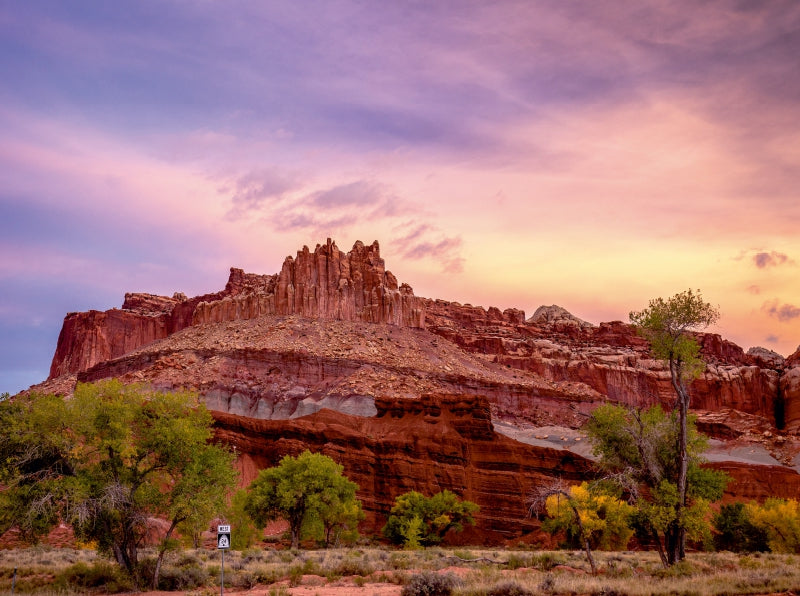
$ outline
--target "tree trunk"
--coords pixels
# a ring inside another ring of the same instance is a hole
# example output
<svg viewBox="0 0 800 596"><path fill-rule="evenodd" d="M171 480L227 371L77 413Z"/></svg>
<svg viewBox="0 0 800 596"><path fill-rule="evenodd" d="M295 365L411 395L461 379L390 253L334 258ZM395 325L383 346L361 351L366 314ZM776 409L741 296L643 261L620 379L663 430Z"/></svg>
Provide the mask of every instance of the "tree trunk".
<svg viewBox="0 0 800 596"><path fill-rule="evenodd" d="M651 535L657 547L658 554L659 554L662 565L665 569L669 567L669 562L666 554L660 537L656 529L651 525L650 526ZM665 540L666 542L666 535Z"/></svg>
<svg viewBox="0 0 800 596"><path fill-rule="evenodd" d="M678 437L679 467L677 482L678 502L675 508L676 524L674 540L670 550L670 560L672 564L685 558L685 550L686 530L683 518L687 499L688 463L688 454L687 450L688 434L687 422L690 397L688 391L681 378L682 368L680 360L670 359L670 369L672 385L677 395L677 402L680 428Z"/></svg>
<svg viewBox="0 0 800 596"><path fill-rule="evenodd" d="M569 504L573 511L576 522L579 528L580 535L583 539L585 552L592 571L592 575L597 575L597 570L595 562L591 552L589 537L586 533L580 517L580 514L577 508L574 504L569 496L567 495Z"/></svg>
<svg viewBox="0 0 800 596"><path fill-rule="evenodd" d="M155 567L152 586L155 592L158 588L158 581L161 567L165 553L167 549L168 543L172 533L178 524L179 521L173 520L162 541L162 544L160 548Z"/></svg>

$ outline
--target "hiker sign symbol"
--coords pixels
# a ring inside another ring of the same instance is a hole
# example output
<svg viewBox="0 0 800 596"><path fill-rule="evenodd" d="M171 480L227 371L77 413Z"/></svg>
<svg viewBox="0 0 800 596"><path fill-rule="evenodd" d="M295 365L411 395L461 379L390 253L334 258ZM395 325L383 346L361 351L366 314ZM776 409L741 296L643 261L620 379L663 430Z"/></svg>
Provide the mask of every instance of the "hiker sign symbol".
<svg viewBox="0 0 800 596"><path fill-rule="evenodd" d="M217 548L220 549L230 549L231 536L230 525L218 525Z"/></svg>

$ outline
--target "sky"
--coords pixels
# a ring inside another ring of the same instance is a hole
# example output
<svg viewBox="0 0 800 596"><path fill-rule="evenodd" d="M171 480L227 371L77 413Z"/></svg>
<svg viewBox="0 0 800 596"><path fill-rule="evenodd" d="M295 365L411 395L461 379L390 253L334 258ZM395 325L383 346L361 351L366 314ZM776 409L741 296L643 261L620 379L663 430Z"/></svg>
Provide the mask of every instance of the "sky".
<svg viewBox="0 0 800 596"><path fill-rule="evenodd" d="M333 237L341 249L378 240L388 269L422 296L488 306L523 308L529 316L541 304L558 304L588 322L627 320L629 312L692 287L723 315L713 330L743 347L761 346L789 356L800 342L800 3L795 0L681 1L562 0L488 1L281 1L139 0L135 2L0 0L0 392L15 392L46 379L63 318L68 312L121 307L125 291L196 295L223 289L231 265L256 273L277 273L285 257Z"/></svg>

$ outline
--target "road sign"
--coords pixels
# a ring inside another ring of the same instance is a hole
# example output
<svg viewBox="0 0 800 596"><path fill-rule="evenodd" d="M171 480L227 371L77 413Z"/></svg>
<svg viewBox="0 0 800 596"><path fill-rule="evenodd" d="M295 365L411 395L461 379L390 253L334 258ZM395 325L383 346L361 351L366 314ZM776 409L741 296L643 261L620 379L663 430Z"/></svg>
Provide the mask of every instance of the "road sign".
<svg viewBox="0 0 800 596"><path fill-rule="evenodd" d="M231 545L231 529L230 525L218 525L217 548L220 549L229 549Z"/></svg>

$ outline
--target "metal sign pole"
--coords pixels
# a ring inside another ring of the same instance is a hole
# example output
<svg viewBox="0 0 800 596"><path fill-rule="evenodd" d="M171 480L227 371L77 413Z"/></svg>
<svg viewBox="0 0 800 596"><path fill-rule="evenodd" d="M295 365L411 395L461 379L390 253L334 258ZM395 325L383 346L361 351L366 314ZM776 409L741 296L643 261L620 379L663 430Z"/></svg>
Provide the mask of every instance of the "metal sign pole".
<svg viewBox="0 0 800 596"><path fill-rule="evenodd" d="M217 548L222 551L221 566L220 596L224 596L224 553L231 545L231 529L230 525L225 525L219 524L217 531Z"/></svg>

